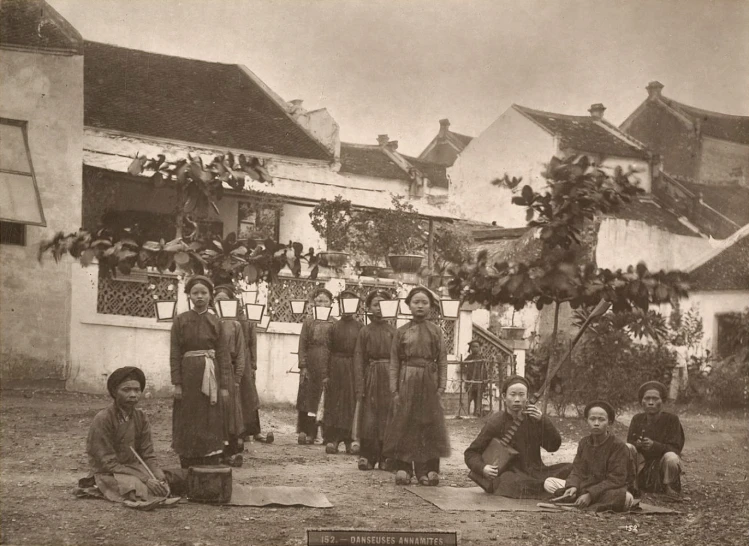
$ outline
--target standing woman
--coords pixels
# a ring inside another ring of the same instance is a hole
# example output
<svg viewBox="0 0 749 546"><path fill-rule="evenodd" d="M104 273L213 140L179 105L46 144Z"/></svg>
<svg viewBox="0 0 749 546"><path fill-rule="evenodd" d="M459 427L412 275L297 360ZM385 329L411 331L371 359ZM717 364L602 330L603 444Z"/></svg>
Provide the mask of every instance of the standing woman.
<svg viewBox="0 0 749 546"><path fill-rule="evenodd" d="M298 444L313 444L317 435L317 428L316 415L323 388L323 381L326 376L329 357L328 341L330 328L334 325L332 320L321 321L308 318L303 323L299 341L298 356L299 360L300 378L297 400L298 419L297 424ZM333 297L329 291L323 288L319 288L312 293L313 306L329 307L332 305Z"/></svg>
<svg viewBox="0 0 749 546"><path fill-rule="evenodd" d="M432 293L423 286L412 289L405 300L414 318L405 325L397 329L391 348L389 380L393 399L390 418L386 432L384 450L386 455L394 459L397 485L409 485L412 475L412 463L419 484L434 486L438 485L440 457L449 456L450 448L440 397L445 391L447 366L446 353L440 328L426 319L430 310L436 303Z"/></svg>
<svg viewBox="0 0 749 546"><path fill-rule="evenodd" d="M204 464L218 464L224 445L224 421L222 413L223 404L228 403L228 381L231 376L231 364L228 353L221 340L219 319L213 314L208 312L213 293L213 283L205 276L195 275L187 281L185 290L192 302L192 309L175 317L171 332L171 352L170 357L171 379L174 389L173 422L173 448L178 455L183 468Z"/></svg>
<svg viewBox="0 0 749 546"><path fill-rule="evenodd" d="M366 299L366 305L370 314L370 323L360 330L357 340L354 361L354 368L357 400L362 400L360 433L361 439L361 456L358 463L359 470L372 470L377 463L381 470L388 470L382 450L391 398L389 377L390 353L396 329L382 318L380 301L392 299L386 291L376 290L369 293Z"/></svg>
<svg viewBox="0 0 749 546"><path fill-rule="evenodd" d="M244 373L239 386L244 424L244 440L253 437L256 442L274 443L274 434L270 431L265 437L261 435L261 429L259 415L259 407L260 403L256 385L257 355L257 334L256 325L248 320L241 320L246 346L245 352L247 359Z"/></svg>
<svg viewBox="0 0 749 546"><path fill-rule="evenodd" d="M242 441L242 436L244 429L241 402L239 398L240 381L246 372L247 360L245 350L246 346L241 324L238 320L230 319L220 319L221 339L229 354L231 365L230 375L227 379L228 402L224 407L224 445L223 462L235 467L241 467L243 462L242 454L244 447ZM235 295L234 287L228 285L220 285L215 288L214 302L234 299Z"/></svg>
<svg viewBox="0 0 749 546"><path fill-rule="evenodd" d="M326 377L323 381L325 389L324 432L325 449L326 453L333 454L337 453L340 442L344 442L347 454L351 452L352 439L351 435L356 403L355 387L354 356L358 334L363 325L355 318L354 314L342 314L342 318L334 324L330 330L328 347L330 355ZM343 291L338 296L340 301L344 298L359 298L352 292Z"/></svg>

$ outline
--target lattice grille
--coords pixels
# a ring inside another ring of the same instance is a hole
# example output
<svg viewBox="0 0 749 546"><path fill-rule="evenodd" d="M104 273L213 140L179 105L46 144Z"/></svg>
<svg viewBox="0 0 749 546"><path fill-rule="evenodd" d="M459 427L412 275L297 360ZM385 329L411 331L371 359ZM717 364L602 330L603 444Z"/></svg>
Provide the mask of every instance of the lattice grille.
<svg viewBox="0 0 749 546"><path fill-rule="evenodd" d="M319 281L306 279L281 279L269 285L268 301L268 305L271 321L278 322L300 323L306 318L312 316L312 310L310 304L307 305L306 314L297 316L292 313L290 302L291 300L300 299L308 300L312 292L319 287L324 287L324 283Z"/></svg>
<svg viewBox="0 0 749 546"><path fill-rule="evenodd" d="M356 294L361 300L356 316L357 321L364 323L365 317L367 310L365 304L366 298L370 292L376 289L380 289L395 295L392 285L369 283L347 283L345 289ZM395 325L395 319L393 319L387 321L393 325Z"/></svg>
<svg viewBox="0 0 749 546"><path fill-rule="evenodd" d="M501 350L493 343L485 338L474 333L471 341L477 341L480 347L479 352L481 358L486 360L490 363L489 368L490 377L495 385L501 384L508 375L514 372L512 364L508 365L511 361L510 357L505 352Z"/></svg>
<svg viewBox="0 0 749 546"><path fill-rule="evenodd" d="M141 282L133 280L124 280L116 278L99 277L97 299L97 313L104 314L151 318L155 317L154 300L154 294L158 299L169 300L177 300L177 278L148 274ZM156 289L149 289L152 284Z"/></svg>
<svg viewBox="0 0 749 546"><path fill-rule="evenodd" d="M440 326L443 333L443 338L446 349L448 355L454 355L458 353L456 346L457 337L456 334L456 326L457 322L454 320L440 319L435 322Z"/></svg>

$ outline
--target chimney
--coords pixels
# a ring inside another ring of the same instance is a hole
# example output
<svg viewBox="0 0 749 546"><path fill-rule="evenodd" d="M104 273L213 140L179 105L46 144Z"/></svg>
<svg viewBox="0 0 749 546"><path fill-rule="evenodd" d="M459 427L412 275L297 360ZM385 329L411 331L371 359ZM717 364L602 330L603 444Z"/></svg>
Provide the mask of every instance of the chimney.
<svg viewBox="0 0 749 546"><path fill-rule="evenodd" d="M448 131L449 131L450 123L449 119L446 118L439 121L440 125L439 137L440 136L445 136Z"/></svg>
<svg viewBox="0 0 749 546"><path fill-rule="evenodd" d="M661 92L664 87L664 85L657 81L652 81L647 85L646 89L650 98L661 98Z"/></svg>
<svg viewBox="0 0 749 546"><path fill-rule="evenodd" d="M599 119L603 119L603 114L606 108L602 103L596 103L591 105L590 109L588 110L591 116Z"/></svg>
<svg viewBox="0 0 749 546"><path fill-rule="evenodd" d="M389 136L386 134L381 134L377 136L377 141L380 146L384 146L388 144L389 140Z"/></svg>
<svg viewBox="0 0 749 546"><path fill-rule="evenodd" d="M294 99L287 102L292 113L303 111L302 105L303 101L302 99Z"/></svg>
<svg viewBox="0 0 749 546"><path fill-rule="evenodd" d="M396 140L392 141L390 141L385 144L385 146L389 149L393 151L397 150L398 146L398 141Z"/></svg>

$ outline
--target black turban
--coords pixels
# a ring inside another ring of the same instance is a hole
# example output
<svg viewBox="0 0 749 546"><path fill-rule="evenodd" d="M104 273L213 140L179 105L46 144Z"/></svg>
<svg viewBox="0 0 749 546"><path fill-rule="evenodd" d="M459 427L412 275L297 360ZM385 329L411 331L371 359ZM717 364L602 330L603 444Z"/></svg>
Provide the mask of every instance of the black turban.
<svg viewBox="0 0 749 546"><path fill-rule="evenodd" d="M118 369L111 373L107 381L107 390L114 399L116 390L122 383L128 380L136 380L140 385L142 391L145 389L146 379L143 371L139 368L131 366L126 366Z"/></svg>
<svg viewBox="0 0 749 546"><path fill-rule="evenodd" d="M665 385L657 381L649 381L640 386L638 393L638 400L642 401L646 391L651 390L658 390L660 394L661 398L665 400L667 396L667 389Z"/></svg>
<svg viewBox="0 0 749 546"><path fill-rule="evenodd" d="M509 387L515 384L524 384L530 393L530 386L528 381L523 377L518 375L514 375L509 377L504 381L503 386L502 392L506 393Z"/></svg>
<svg viewBox="0 0 749 546"><path fill-rule="evenodd" d="M587 419L589 412L592 408L597 407L604 409L608 416L609 423L613 423L615 420L615 411L613 407L608 403L604 401L599 400L590 403L585 407L584 412L584 417Z"/></svg>

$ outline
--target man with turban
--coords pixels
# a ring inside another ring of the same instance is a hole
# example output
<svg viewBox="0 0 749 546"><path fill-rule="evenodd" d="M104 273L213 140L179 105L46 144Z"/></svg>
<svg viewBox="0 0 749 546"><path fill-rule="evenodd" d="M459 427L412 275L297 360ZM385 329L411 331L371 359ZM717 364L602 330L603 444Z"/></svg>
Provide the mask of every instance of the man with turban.
<svg viewBox="0 0 749 546"><path fill-rule="evenodd" d="M677 499L681 490L681 462L680 457L685 441L685 435L678 416L661 410L668 391L666 386L656 381L648 381L638 389L638 398L644 410L633 417L628 430L627 441L630 452L637 463L637 486L640 491L662 493Z"/></svg>
<svg viewBox="0 0 749 546"><path fill-rule="evenodd" d="M87 452L92 473L78 483L81 488L90 488L95 485L104 497L113 502L136 501L150 501L163 498L184 488L184 471L164 471L158 466L154 452L150 425L145 413L136 407L146 383L145 375L138 367L127 366L115 370L107 379L107 389L113 400L113 404L97 413L92 422L87 439ZM153 477L138 459L133 451L137 453L150 471Z"/></svg>
<svg viewBox="0 0 749 546"><path fill-rule="evenodd" d="M548 452L556 452L561 445L561 437L551 420L534 405L528 403L529 384L524 377L515 375L508 378L504 383L502 396L505 404L505 411L491 415L477 437L464 453L465 463L473 472L490 480L497 478L494 494L514 498L542 498L549 495L544 491L544 481L550 477L564 479L568 477L572 467L571 463L560 463L549 466L543 464L540 452L542 447ZM516 429L510 444L518 453L503 472L499 473L499 468L484 461L483 454L493 439L501 440L511 427Z"/></svg>

